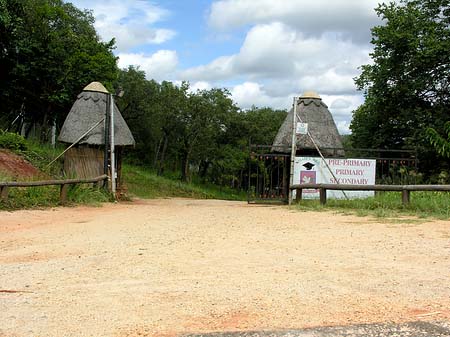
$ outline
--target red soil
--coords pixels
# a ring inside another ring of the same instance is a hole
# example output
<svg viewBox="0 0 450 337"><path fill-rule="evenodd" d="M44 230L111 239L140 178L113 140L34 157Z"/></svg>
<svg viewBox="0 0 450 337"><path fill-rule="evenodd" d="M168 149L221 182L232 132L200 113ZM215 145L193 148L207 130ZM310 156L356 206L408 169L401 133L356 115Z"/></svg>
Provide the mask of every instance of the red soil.
<svg viewBox="0 0 450 337"><path fill-rule="evenodd" d="M0 152L0 172L12 177L16 179L23 178L30 178L36 176L43 175L38 169L33 166L27 161L18 155L13 153L9 150L1 149Z"/></svg>

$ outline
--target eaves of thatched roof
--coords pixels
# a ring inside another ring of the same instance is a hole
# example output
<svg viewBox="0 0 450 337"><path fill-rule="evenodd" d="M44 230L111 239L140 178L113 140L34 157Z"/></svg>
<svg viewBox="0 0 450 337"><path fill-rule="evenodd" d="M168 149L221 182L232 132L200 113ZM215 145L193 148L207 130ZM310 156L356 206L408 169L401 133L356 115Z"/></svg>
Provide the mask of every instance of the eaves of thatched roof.
<svg viewBox="0 0 450 337"><path fill-rule="evenodd" d="M335 123L327 106L317 94L309 92L298 99L297 104L297 114L302 122L308 123L308 131L320 149L332 148L339 149L343 148L342 142ZM279 152L283 153L290 152L292 141L293 114L294 112L292 107L278 132L273 143L272 148L272 152ZM315 146L308 135L297 135L297 150L315 150Z"/></svg>
<svg viewBox="0 0 450 337"><path fill-rule="evenodd" d="M73 143L93 126L105 117L105 113L109 112L108 99L109 94L105 88L99 82L93 82L86 87L78 96L69 113L64 123L58 138L59 142ZM116 105L114 103L114 133L115 145L120 146L133 146L135 143L133 136ZM79 144L100 145L105 144L105 132L104 127L106 123L102 122L80 141Z"/></svg>

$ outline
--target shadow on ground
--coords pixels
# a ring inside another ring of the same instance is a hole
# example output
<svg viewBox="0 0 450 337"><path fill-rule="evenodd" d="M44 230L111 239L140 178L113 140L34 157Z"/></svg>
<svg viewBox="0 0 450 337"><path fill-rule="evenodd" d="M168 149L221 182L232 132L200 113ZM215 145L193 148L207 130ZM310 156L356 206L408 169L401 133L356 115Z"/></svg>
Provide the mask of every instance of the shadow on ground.
<svg viewBox="0 0 450 337"><path fill-rule="evenodd" d="M450 324L447 322L436 322L432 323L419 321L400 324L369 324L348 326L311 328L300 330L272 331L231 332L227 332L200 334L194 334L184 335L184 337L339 337L398 337L445 337L450 336Z"/></svg>

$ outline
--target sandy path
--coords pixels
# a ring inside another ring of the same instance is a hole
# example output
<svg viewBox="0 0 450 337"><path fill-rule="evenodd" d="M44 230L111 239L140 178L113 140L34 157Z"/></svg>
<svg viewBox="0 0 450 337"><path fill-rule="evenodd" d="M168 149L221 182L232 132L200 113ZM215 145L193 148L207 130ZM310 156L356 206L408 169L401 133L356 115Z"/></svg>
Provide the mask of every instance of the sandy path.
<svg viewBox="0 0 450 337"><path fill-rule="evenodd" d="M280 206L257 206L244 203L204 200L167 199L163 200L138 201L126 204L109 204L99 208L63 208L41 211L0 212L0 336L160 336L191 332L301 328L310 326L389 321L401 322L422 319L450 320L450 221L381 223L366 218L311 212L296 212Z"/></svg>

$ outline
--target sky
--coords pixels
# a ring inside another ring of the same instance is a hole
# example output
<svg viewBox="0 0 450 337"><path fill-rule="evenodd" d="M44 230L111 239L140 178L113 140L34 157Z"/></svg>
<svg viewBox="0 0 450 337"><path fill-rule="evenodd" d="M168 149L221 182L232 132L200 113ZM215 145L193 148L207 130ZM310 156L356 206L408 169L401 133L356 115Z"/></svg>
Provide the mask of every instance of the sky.
<svg viewBox="0 0 450 337"><path fill-rule="evenodd" d="M364 102L363 93L357 91L353 79L360 74L360 66L371 62L369 54L372 50L370 28L381 23L374 10L379 0L141 0L71 0L78 8L92 10L96 20L95 27L103 41L109 41L113 36L116 40L115 54L120 68L126 68L131 65L137 66L146 73L147 79L164 80L175 82L189 81L192 89L227 88L238 106L245 109L252 106L290 109L294 96L299 96L306 91L316 91L328 106L341 134L349 133L352 111Z"/></svg>

